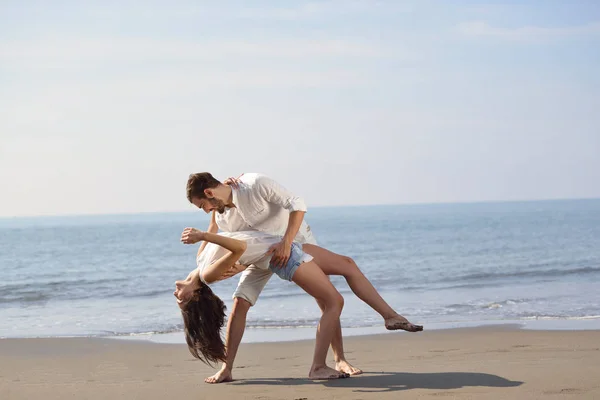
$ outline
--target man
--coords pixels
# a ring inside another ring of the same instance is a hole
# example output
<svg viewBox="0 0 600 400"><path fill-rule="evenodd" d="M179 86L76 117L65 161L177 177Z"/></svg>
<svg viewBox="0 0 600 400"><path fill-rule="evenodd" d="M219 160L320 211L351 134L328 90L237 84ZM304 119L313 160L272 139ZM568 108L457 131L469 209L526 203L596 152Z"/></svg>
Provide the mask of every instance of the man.
<svg viewBox="0 0 600 400"><path fill-rule="evenodd" d="M208 172L189 175L186 191L188 200L197 207L214 215L207 231L215 233L219 230L231 232L249 230L258 230L275 235L282 236L282 240L270 249L272 256L271 263L276 266L285 265L290 255L292 242L296 241L301 244L317 244L308 224L303 220L307 209L303 200L296 196L268 177L260 174L244 174L232 185L226 185L217 180ZM261 292L273 273L251 265L242 272L238 286L233 294L234 302L228 322L226 334L227 360L218 373L204 380L208 383L217 383L231 381L233 364L245 329L247 312L256 302ZM412 331L422 330L422 327L411 324L387 305L350 258L333 253L315 246L313 256L320 258L319 264L327 275L343 275L355 293L383 316L388 329L402 329ZM362 371L350 365L344 358L341 328L338 324L331 344L338 371L353 375L362 373Z"/></svg>

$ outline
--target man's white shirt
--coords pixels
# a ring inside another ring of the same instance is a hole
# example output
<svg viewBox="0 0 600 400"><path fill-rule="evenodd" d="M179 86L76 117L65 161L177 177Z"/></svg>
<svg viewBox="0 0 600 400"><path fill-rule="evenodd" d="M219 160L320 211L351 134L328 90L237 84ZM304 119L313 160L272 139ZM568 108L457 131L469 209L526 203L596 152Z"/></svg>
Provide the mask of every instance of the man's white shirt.
<svg viewBox="0 0 600 400"><path fill-rule="evenodd" d="M216 214L216 222L220 230L227 232L233 232L249 230L256 230L278 236L283 236L287 229L290 213L296 211L306 212L307 208L303 199L295 195L267 176L256 173L243 174L239 179L239 188L232 188L232 198L235 207L229 208L222 214ZM304 220L294 240L301 244L308 243L317 244L308 224Z"/></svg>

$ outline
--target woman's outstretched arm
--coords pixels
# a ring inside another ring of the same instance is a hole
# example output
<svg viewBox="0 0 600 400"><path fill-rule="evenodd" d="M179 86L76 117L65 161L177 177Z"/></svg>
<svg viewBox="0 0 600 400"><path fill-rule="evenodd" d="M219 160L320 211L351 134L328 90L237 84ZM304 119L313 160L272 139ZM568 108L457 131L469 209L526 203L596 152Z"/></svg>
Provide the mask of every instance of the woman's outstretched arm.
<svg viewBox="0 0 600 400"><path fill-rule="evenodd" d="M241 258L247 247L246 242L228 237L208 232L203 232L193 228L185 228L181 237L181 241L186 244L191 244L196 243L202 240L216 244L228 250L226 254L210 265L205 268L202 275L203 280L207 283L211 283L219 279L223 273L230 269Z"/></svg>
<svg viewBox="0 0 600 400"><path fill-rule="evenodd" d="M211 215L211 219L208 227L207 232L212 233L217 233L219 228L216 222L215 214L214 210ZM207 241L203 241L198 250L197 255L197 259L201 253L205 248L208 242Z"/></svg>

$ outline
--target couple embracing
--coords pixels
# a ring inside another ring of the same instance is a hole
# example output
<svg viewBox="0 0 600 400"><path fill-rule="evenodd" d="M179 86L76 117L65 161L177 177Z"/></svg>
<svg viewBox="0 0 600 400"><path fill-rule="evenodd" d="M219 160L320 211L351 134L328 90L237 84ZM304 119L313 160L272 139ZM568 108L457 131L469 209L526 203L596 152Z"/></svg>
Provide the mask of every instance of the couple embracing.
<svg viewBox="0 0 600 400"><path fill-rule="evenodd" d="M186 189L188 201L212 216L208 229L204 232L194 228L185 228L180 240L187 245L202 242L197 254L197 267L183 280L177 281L174 294L183 316L186 341L192 355L206 362L223 362L222 367L216 374L204 380L208 383L231 382L234 362L245 328L247 312L256 302L261 292L272 275L295 283L316 300L322 312L318 327L312 364L308 377L315 380L344 378L363 372L347 362L344 356L340 317L344 302L343 298L329 280L328 275L342 275L354 293L381 316L388 330L422 331L422 326L412 324L388 305L350 257L337 254L318 246L309 226L303 218L307 210L305 202L265 175L257 174L245 174L237 179L230 179L222 183L206 172L189 175ZM225 323L225 305L209 288L212 283L232 277L240 272L239 283L233 295L233 306L227 323L225 344L220 332ZM335 369L326 365L328 346L332 347L335 360Z"/></svg>

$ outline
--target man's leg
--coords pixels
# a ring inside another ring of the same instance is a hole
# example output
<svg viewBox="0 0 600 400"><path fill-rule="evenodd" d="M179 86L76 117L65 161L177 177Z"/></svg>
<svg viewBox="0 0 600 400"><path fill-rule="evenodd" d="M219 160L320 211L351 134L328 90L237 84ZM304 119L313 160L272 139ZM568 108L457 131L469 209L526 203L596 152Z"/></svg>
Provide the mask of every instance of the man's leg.
<svg viewBox="0 0 600 400"><path fill-rule="evenodd" d="M245 330L246 320L247 314L251 306L255 304L264 287L272 275L271 271L258 268L252 265L242 272L238 286L233 294L234 302L233 307L228 322L226 334L226 361L218 373L204 380L208 383L216 383L227 382L233 380L232 370L237 352Z"/></svg>
<svg viewBox="0 0 600 400"><path fill-rule="evenodd" d="M248 301L240 298L235 298L234 301L232 310L229 317L226 333L226 361L221 368L216 374L205 379L205 383L215 383L228 382L233 380L232 371L236 355L245 330L246 318L251 305Z"/></svg>

